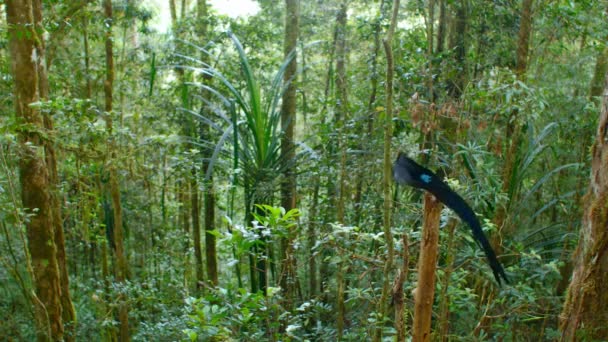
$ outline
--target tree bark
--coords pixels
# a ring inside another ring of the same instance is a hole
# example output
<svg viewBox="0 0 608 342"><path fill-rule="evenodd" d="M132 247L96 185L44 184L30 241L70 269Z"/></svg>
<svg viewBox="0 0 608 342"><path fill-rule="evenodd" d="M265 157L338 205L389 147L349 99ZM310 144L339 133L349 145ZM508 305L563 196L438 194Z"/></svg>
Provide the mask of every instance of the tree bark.
<svg viewBox="0 0 608 342"><path fill-rule="evenodd" d="M424 198L424 220L418 265L418 285L415 291L415 301L413 325L413 341L417 342L426 341L430 341L431 333L431 323L435 289L435 276L438 254L439 224L442 205L430 193L425 193Z"/></svg>
<svg viewBox="0 0 608 342"><path fill-rule="evenodd" d="M282 97L281 118L281 126L283 133L281 140L281 153L283 160L289 165L284 169L281 191L281 204L286 212L296 207L296 174L294 134L294 129L296 122L297 58L296 51L299 27L299 0L285 0L286 9L285 22L284 53L285 58L291 58L283 77L283 82L287 87ZM280 285L284 292L285 307L290 310L295 292L295 282L296 272L295 258L289 255L290 245L293 241L287 237L283 237L280 242L281 254L281 270Z"/></svg>
<svg viewBox="0 0 608 342"><path fill-rule="evenodd" d="M53 219L53 227L58 263L60 273L62 316L64 325L66 325L66 329L64 337L66 341L74 341L75 335L76 313L70 296L69 281L65 248L65 242L59 190L59 179L57 169L57 160L55 150L52 139L45 141L45 155L49 176L52 215ZM49 87L46 62L45 64L46 51L44 39L37 39L37 47L39 55L37 68L39 85L40 100L48 100L49 92ZM36 27L39 32L43 32L42 13L42 5L40 0L35 0L33 3L33 13ZM53 122L49 113L43 113L43 120L45 128L48 132L54 132Z"/></svg>
<svg viewBox="0 0 608 342"><path fill-rule="evenodd" d="M591 179L589 188L585 197L585 208L578 246L574 256L574 270L563 310L560 316L560 328L562 332L561 341L592 340L608 340L608 309L608 244L608 76L608 72L605 77L603 100L596 138L592 150Z"/></svg>
<svg viewBox="0 0 608 342"><path fill-rule="evenodd" d="M596 97L600 97L602 95L603 85L602 83L604 76L608 70L608 45L606 45L600 54L599 53L597 58L593 76L591 83L590 92L590 97L593 101ZM608 15L608 9L605 14ZM608 39L608 37L605 38Z"/></svg>
<svg viewBox="0 0 608 342"><path fill-rule="evenodd" d="M51 201L51 186L49 180L50 175L43 151L47 145L43 137L45 129L44 119L39 110L30 104L40 101L40 86L39 63L44 53L40 50L43 37L36 34L33 12L33 2L29 0L21 1L8 0L5 2L8 27L9 47L15 86L14 92L16 116L24 126L19 132L20 149L22 154L19 163L22 203L25 211L30 216L26 223L29 253L31 258L33 272L32 277L35 285L37 298L33 297L38 329L37 334L39 341L62 340L64 336L61 301L61 282L54 233L53 209ZM43 305L42 310L39 304Z"/></svg>
<svg viewBox="0 0 608 342"><path fill-rule="evenodd" d="M296 107L297 55L292 55L295 51L297 46L299 18L298 8L299 6L299 0L285 0L286 7L285 26L284 49L284 57L288 58L292 56L291 62L288 64L283 77L284 83L287 87L284 92L282 99L281 116L281 126L283 133L281 144L281 153L285 161L289 163L293 162L295 158L294 129L296 122ZM284 172L284 180L282 186L281 199L281 203L284 209L288 211L296 207L296 191L295 164L290 164Z"/></svg>
<svg viewBox="0 0 608 342"><path fill-rule="evenodd" d="M211 173L205 183L204 196L204 205L205 247L207 278L211 285L215 286L219 285L217 256L216 245L216 236L212 233L215 229L215 190L213 174ZM199 35L202 40L201 45L205 45L205 40L209 40L208 33L208 20L209 22L208 8L206 0L197 0L197 17L200 24L199 29ZM206 125L201 125L200 138L202 140L208 139L210 128ZM209 55L202 53L201 60L207 62ZM207 172L208 163L203 162L202 172ZM211 158L213 152L205 151L205 158ZM210 93L204 92L201 96L208 98ZM211 83L211 79L204 78L203 82ZM237 263L237 269L241 272Z"/></svg>
<svg viewBox="0 0 608 342"><path fill-rule="evenodd" d="M515 71L519 79L524 79L528 64L529 48L529 41L532 23L532 10L533 0L522 0L522 7L520 19L520 25L518 37L516 64L517 62Z"/></svg>

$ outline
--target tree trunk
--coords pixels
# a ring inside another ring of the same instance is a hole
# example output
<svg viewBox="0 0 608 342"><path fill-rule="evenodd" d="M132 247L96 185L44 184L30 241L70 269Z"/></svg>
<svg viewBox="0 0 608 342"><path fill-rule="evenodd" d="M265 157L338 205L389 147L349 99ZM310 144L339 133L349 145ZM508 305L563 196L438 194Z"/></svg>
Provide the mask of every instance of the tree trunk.
<svg viewBox="0 0 608 342"><path fill-rule="evenodd" d="M436 54L439 55L443 54L445 46L445 42L447 31L447 21L446 0L439 0L439 17L438 21L437 40L435 51Z"/></svg>
<svg viewBox="0 0 608 342"><path fill-rule="evenodd" d="M181 3L181 12L180 17L183 21L184 20L186 16L186 12L188 5L188 1L186 0L182 0Z"/></svg>
<svg viewBox="0 0 608 342"><path fill-rule="evenodd" d="M212 233L215 229L215 191L213 175L211 172L205 182L204 195L204 215L205 238L205 260L208 280L213 287L219 285L216 243L216 236ZM208 34L208 9L206 0L197 0L197 6L198 30L201 41L200 43L203 47L209 39ZM210 131L208 125L200 125L199 137L201 141L208 140ZM204 62L208 62L208 54L202 53L200 59ZM211 158L212 153L210 150L204 152L204 158ZM203 162L202 172L207 172L208 163ZM204 92L201 96L207 99L209 98L209 92ZM210 83L211 79L204 78L202 82ZM239 274L240 270L237 262L237 269Z"/></svg>
<svg viewBox="0 0 608 342"><path fill-rule="evenodd" d="M282 97L281 118L281 126L283 133L281 141L281 154L284 161L289 164L283 174L283 180L281 190L281 205L287 211L296 208L296 189L294 129L296 122L296 105L297 55L295 55L297 45L299 26L299 0L285 0L286 9L285 22L284 53L285 58L292 58L285 71L283 81L287 87ZM295 259L289 255L291 239L284 237L280 241L281 255L281 270L280 285L284 292L285 304L287 311L291 309L295 292L295 284L296 270Z"/></svg>
<svg viewBox="0 0 608 342"><path fill-rule="evenodd" d="M596 138L592 151L592 158L591 181L585 200L586 207L583 219L578 246L574 256L574 269L563 311L560 317L560 328L562 332L562 341L589 340L608 340L608 309L608 244L608 96L608 75L606 73L603 100Z"/></svg>
<svg viewBox="0 0 608 342"><path fill-rule="evenodd" d="M517 62L515 71L519 79L524 79L528 64L529 46L529 41L532 23L532 10L533 0L522 0L522 7L520 19L520 25L518 37L516 64Z"/></svg>
<svg viewBox="0 0 608 342"><path fill-rule="evenodd" d="M426 341L430 341L431 333L431 322L435 288L435 276L438 254L439 224L442 205L430 193L425 193L424 198L424 220L418 265L418 285L415 291L415 301L413 325L413 341L419 342Z"/></svg>
<svg viewBox="0 0 608 342"><path fill-rule="evenodd" d="M291 62L287 66L285 70L283 79L284 83L287 87L283 94L281 112L281 126L283 133L281 144L281 153L285 161L289 163L293 162L295 158L294 129L296 122L296 106L297 56L292 54L296 51L298 35L299 15L298 10L299 4L299 0L285 0L286 8L285 24L284 53L285 58L292 56ZM296 191L295 164L291 164L284 170L284 180L282 185L281 200L282 207L287 211L296 208Z"/></svg>
<svg viewBox="0 0 608 342"><path fill-rule="evenodd" d="M346 37L347 9L348 5L347 1L342 1L336 17L336 76L335 80L336 90L335 122L338 138L337 144L338 148L337 153L340 155L338 193L336 206L338 223L344 223L345 204L346 194L346 152L347 146L344 132L345 128L344 124L348 110L348 103L346 79ZM345 321L346 312L345 301L345 282L344 275L345 269L343 262L339 262L336 278L337 286L336 300L337 314L337 320L336 325L338 340L342 337Z"/></svg>
<svg viewBox="0 0 608 342"><path fill-rule="evenodd" d="M464 89L466 82L466 73L467 69L466 64L466 39L467 17L466 0L461 0L454 4L456 13L453 19L452 32L450 42L450 50L454 51L454 62L452 68L458 69L451 73L455 75L447 81L448 93L452 98L457 99L460 97Z"/></svg>
<svg viewBox="0 0 608 342"><path fill-rule="evenodd" d="M43 37L38 36L34 28L33 5L32 0L20 1L8 0L5 2L8 27L9 47L15 86L14 90L16 117L24 124L32 127L19 130L19 137L21 156L19 163L22 202L25 212L30 216L26 223L29 253L31 257L36 296L34 304L38 329L37 333L39 341L62 340L64 336L61 301L61 282L54 233L53 209L51 201L51 186L49 182L49 171L42 152L46 146L43 135L45 127L41 113L29 104L40 101L39 64L44 62L39 60L44 54L40 50ZM38 304L44 305L43 310ZM38 298L42 303L37 303Z"/></svg>
<svg viewBox="0 0 608 342"><path fill-rule="evenodd" d="M216 245L216 236L212 233L215 229L215 191L212 177L207 183L204 199L205 201L205 229L206 233L205 238L205 245L207 276L209 281L212 286L216 286L219 284L218 269Z"/></svg>
<svg viewBox="0 0 608 342"><path fill-rule="evenodd" d="M57 169L57 159L52 139L45 142L45 154L47 166L49 173L49 179L51 202L51 206L53 221L53 227L57 256L57 261L60 273L61 291L62 319L67 329L64 338L68 341L74 341L75 333L76 313L70 297L69 280L65 247L65 242L59 190L58 186L59 180ZM41 100L48 100L49 92L49 87L45 55L46 50L44 39L37 40L38 57L37 66L39 86L39 95ZM33 13L36 26L40 33L43 31L42 5L40 0L35 0L33 3ZM45 129L50 132L54 131L52 119L49 113L43 113L43 118Z"/></svg>
<svg viewBox="0 0 608 342"><path fill-rule="evenodd" d="M177 12L175 0L169 0L170 16L173 29L175 31L176 26L177 22Z"/></svg>
<svg viewBox="0 0 608 342"><path fill-rule="evenodd" d="M347 8L348 4L347 1L342 1L336 19L337 30L336 39L336 76L335 80L336 90L335 123L338 136L337 140L338 152L340 155L340 174L339 178L337 202L337 222L344 223L346 192L346 155L347 145L345 137L345 127L344 123L348 112L348 102L346 77L346 61L347 57L346 38Z"/></svg>
<svg viewBox="0 0 608 342"><path fill-rule="evenodd" d="M191 211L192 227L195 258L195 264L196 286L197 290L201 290L204 280L204 273L202 257L202 252L200 222L200 212L199 197L198 182L196 178L196 170L193 166L191 173L190 185L191 205L190 207Z"/></svg>
<svg viewBox="0 0 608 342"><path fill-rule="evenodd" d="M384 123L383 183L382 184L384 205L383 208L383 230L386 243L386 258L384 263L382 292L378 307L379 317L384 318L387 314L387 306L390 287L390 272L392 271L394 256L394 244L391 226L391 210L392 206L391 185L393 176L392 171L391 143L393 132L393 89L394 65L392 47L393 36L396 28L399 9L400 0L394 0L390 24L386 36L383 40L383 46L385 51L387 63L385 88L386 94L386 117ZM382 324L375 329L374 341L379 342L382 340Z"/></svg>
<svg viewBox="0 0 608 342"><path fill-rule="evenodd" d="M308 280L309 292L308 297L311 298L316 297L320 287L317 280L317 260L316 253L314 249L317 243L317 218L319 202L319 193L320 189L319 182L317 182L314 187L313 192L313 196L310 207L310 211L307 234L308 259Z"/></svg>
<svg viewBox="0 0 608 342"><path fill-rule="evenodd" d="M112 206L114 219L114 236L116 263L116 278L119 283L125 283L128 276L128 265L124 248L124 236L122 220L122 209L120 196L120 192L116 167L116 143L113 136L113 119L112 121L113 99L114 64L113 53L113 43L112 30L113 12L111 0L104 0L104 12L106 20L106 38L105 42L106 66L106 79L104 83L105 103L105 113L106 127L109 135L108 150L110 154L109 169L109 189L112 202ZM119 305L120 337L121 341L130 341L128 315L128 307L125 296L120 294L118 299Z"/></svg>
<svg viewBox="0 0 608 342"><path fill-rule="evenodd" d="M602 95L603 85L602 83L604 76L608 70L608 45L604 47L604 48L597 58L593 76L591 83L590 92L590 97L593 101L596 97L600 97ZM608 16L608 9L606 14Z"/></svg>
<svg viewBox="0 0 608 342"><path fill-rule="evenodd" d="M83 16L82 20L82 24L83 32L82 30L83 38L83 52L84 64L85 68L84 73L86 81L85 98L90 99L92 98L93 91L92 82L91 80L92 76L90 70L90 51L89 42L88 25L89 19L87 16Z"/></svg>
<svg viewBox="0 0 608 342"><path fill-rule="evenodd" d="M426 18L427 48L427 61L428 65L426 71L427 69L427 83L428 97L431 102L435 101L434 100L434 88L433 75L434 71L433 69L434 43L435 6L435 0L428 0L428 17Z"/></svg>
<svg viewBox="0 0 608 342"><path fill-rule="evenodd" d="M409 267L409 254L408 235L404 234L402 238L402 246L403 250L402 261L402 265L396 278L394 283L392 292L394 305L395 323L395 328L397 332L396 337L397 342L406 342L406 324L407 324L405 308L405 298L403 286L407 279Z"/></svg>

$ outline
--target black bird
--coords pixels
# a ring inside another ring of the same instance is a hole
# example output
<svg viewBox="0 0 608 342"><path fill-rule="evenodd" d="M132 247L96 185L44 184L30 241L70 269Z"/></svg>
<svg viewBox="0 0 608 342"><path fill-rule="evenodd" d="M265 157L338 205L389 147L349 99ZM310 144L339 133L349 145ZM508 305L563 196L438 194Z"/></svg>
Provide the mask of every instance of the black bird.
<svg viewBox="0 0 608 342"><path fill-rule="evenodd" d="M418 164L403 153L399 153L398 157L393 166L393 175L396 181L401 184L406 184L416 188L423 189L434 195L438 200L451 209L466 223L471 227L474 238L478 241L485 253L495 278L500 286L501 282L501 278L507 283L509 283L503 268L497 259L496 255L483 232L480 224L474 212L461 196L455 192L433 172Z"/></svg>

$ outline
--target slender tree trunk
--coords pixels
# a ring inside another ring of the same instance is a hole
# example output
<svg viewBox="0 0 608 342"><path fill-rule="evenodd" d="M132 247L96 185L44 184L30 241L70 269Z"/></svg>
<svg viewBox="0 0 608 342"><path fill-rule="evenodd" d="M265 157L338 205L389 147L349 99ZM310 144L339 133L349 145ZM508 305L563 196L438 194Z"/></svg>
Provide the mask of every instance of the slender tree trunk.
<svg viewBox="0 0 608 342"><path fill-rule="evenodd" d="M85 70L84 72L86 81L85 95L87 99L92 99L93 89L91 80L90 65L90 51L88 33L88 20L89 20L87 16L83 16L83 33L83 43Z"/></svg>
<svg viewBox="0 0 608 342"><path fill-rule="evenodd" d="M415 301L413 325L413 341L421 342L424 341L430 341L431 333L431 327L432 309L434 300L435 286L435 274L438 256L439 224L442 206L440 202L435 199L433 195L425 192L424 199L424 220L418 265L418 285L415 291Z"/></svg>
<svg viewBox="0 0 608 342"><path fill-rule="evenodd" d="M527 70L529 50L529 44L532 22L532 10L533 0L522 0L522 7L520 19L520 25L518 37L517 52L516 58L517 62L515 71L519 79L525 79L526 70Z"/></svg>
<svg viewBox="0 0 608 342"><path fill-rule="evenodd" d="M205 245L207 276L211 285L215 286L219 285L218 267L216 245L216 239L213 233L215 229L215 191L212 177L208 180L204 198L205 200L205 229L206 233L205 238Z"/></svg>
<svg viewBox="0 0 608 342"><path fill-rule="evenodd" d="M390 288L390 274L393 267L394 253L394 244L391 226L392 218L391 219L392 198L391 194L392 174L392 169L391 146L393 127L393 91L394 65L392 45L393 36L396 28L400 2L398 0L394 0L393 5L390 25L387 32L386 36L383 40L383 46L385 51L387 63L385 88L386 96L386 117L384 123L384 143L383 180L382 184L384 204L383 209L383 230L386 243L386 258L384 263L382 292L378 307L379 316L383 318L388 315L387 308L388 299ZM382 324L375 329L374 342L380 342L382 339Z"/></svg>
<svg viewBox="0 0 608 342"><path fill-rule="evenodd" d="M409 251L408 238L407 234L404 234L402 240L403 255L402 256L402 265L394 284L392 293L393 295L395 322L395 328L397 332L396 338L398 342L406 342L406 327L407 321L406 319L404 291L403 287L404 283L407 279L409 267Z"/></svg>
<svg viewBox="0 0 608 342"><path fill-rule="evenodd" d="M42 152L46 146L42 133L45 129L44 119L40 112L29 105L40 100L40 86L39 63L45 63L39 59L45 55L40 49L43 38L36 33L33 12L33 4L31 0L20 1L9 0L5 2L8 27L9 47L15 86L14 90L16 117L31 128L18 130L21 154L19 164L22 203L25 211L30 216L26 223L29 254L32 261L33 277L37 298L33 296L38 329L37 334L39 341L58 341L64 339L64 329L62 320L61 281L55 242L51 188L49 181L49 171Z"/></svg>
<svg viewBox="0 0 608 342"><path fill-rule="evenodd" d="M284 159L289 163L293 162L295 158L294 129L296 122L296 106L297 56L292 54L296 51L298 35L299 15L298 10L299 4L299 0L285 0L286 8L285 24L284 53L285 58L293 57L285 70L283 79L287 87L283 94L281 112L281 125L283 133L281 144L281 153ZM282 185L281 200L281 204L286 211L296 208L296 192L295 163L289 166L284 172L284 181Z"/></svg>
<svg viewBox="0 0 608 342"><path fill-rule="evenodd" d="M181 12L180 17L183 21L185 19L186 15L186 13L188 5L188 1L186 0L182 0L181 3Z"/></svg>
<svg viewBox="0 0 608 342"><path fill-rule="evenodd" d="M342 340L345 322L345 316L346 312L345 303L345 292L346 282L344 276L346 269L344 265L344 261L339 261L337 267L336 279L337 287L337 323L336 321L337 339L338 341ZM339 256L342 258L345 256Z"/></svg>
<svg viewBox="0 0 608 342"><path fill-rule="evenodd" d="M435 101L434 100L434 83L433 78L434 68L433 64L434 50L434 36L435 14L435 0L428 0L428 15L426 24L427 26L427 64L428 62L427 71L427 79L428 97L431 102Z"/></svg>
<svg viewBox="0 0 608 342"><path fill-rule="evenodd" d="M309 298L314 298L317 294L320 287L319 287L317 279L317 262L316 253L314 249L317 243L317 220L319 201L319 195L320 187L318 181L314 187L309 219L307 236L309 254L308 255L308 264Z"/></svg>
<svg viewBox="0 0 608 342"><path fill-rule="evenodd" d="M192 272L190 257L189 253L190 247L190 242L195 243L191 233L190 224L191 212L188 208L188 202L187 195L190 193L189 186L183 186L184 180L182 179L177 179L175 186L175 192L176 202L179 203L177 219L177 226L182 228L184 237L183 242L184 258L183 262L184 268L184 285L189 289ZM159 241L160 234L154 230L153 233L150 237L152 248L155 252L157 248L157 241ZM156 256L154 256L152 261L153 274L160 274L160 266ZM158 289L161 286L160 281L156 281L155 285ZM161 277L155 277L158 279Z"/></svg>
<svg viewBox="0 0 608 342"><path fill-rule="evenodd" d="M592 148L591 181L585 200L585 208L578 246L574 256L574 270L563 310L560 316L560 329L562 333L561 341L573 341L586 339L595 341L608 340L608 309L608 244L608 96L608 72L605 77L603 100L595 143Z"/></svg>
<svg viewBox="0 0 608 342"><path fill-rule="evenodd" d="M212 233L215 229L215 202L216 198L213 175L211 172L205 182L204 197L204 205L205 249L207 277L212 286L217 286L219 283L216 244L216 236ZM208 28L209 15L208 14L208 8L206 0L197 0L197 16L199 25L198 28L199 36L201 40L200 44L204 46L209 39ZM199 137L201 141L209 140L210 131L208 125L200 125ZM209 151L202 152L205 159L211 158L213 152ZM202 172L207 173L208 163L203 162ZM207 62L209 57L204 52L201 56L202 61ZM208 99L209 95L208 92L204 92L201 96ZM211 79L204 78L202 82L210 83Z"/></svg>
<svg viewBox="0 0 608 342"><path fill-rule="evenodd" d="M117 147L113 135L113 122L112 118L113 102L114 67L112 30L113 12L111 0L104 0L104 11L106 23L106 38L105 42L106 64L106 79L104 83L105 103L105 117L107 130L109 135L108 150L110 154L109 169L109 187L112 204L114 220L114 237L116 261L116 278L119 283L125 283L128 277L128 265L124 245L124 236L122 218L122 209L116 164L117 155L116 151ZM119 305L120 337L121 341L129 341L130 339L128 316L128 309L127 298L120 294L118 299Z"/></svg>
<svg viewBox="0 0 608 342"><path fill-rule="evenodd" d="M319 210L319 202L320 182L314 182L312 193L312 201L310 201L309 218L306 234L307 244L306 264L308 265L308 273L306 278L308 279L308 298L316 298L319 288L318 279L316 251L315 248L317 241L316 231L318 230L317 217ZM302 84L308 84L308 80L306 71L307 67L306 51L302 48L300 49L302 58ZM308 112L306 101L303 101L303 108L304 120L306 124L306 116ZM315 318L313 317L310 324L315 324ZM304 99L307 95L303 95ZM326 79L329 79L329 74Z"/></svg>
<svg viewBox="0 0 608 342"><path fill-rule="evenodd" d="M344 217L346 194L346 153L347 145L345 137L345 122L348 110L348 103L346 77L346 45L347 1L342 1L336 17L336 76L335 80L336 90L335 125L338 135L337 142L338 148L337 152L340 156L339 169L339 176L337 206L337 221L344 224ZM343 262L339 262L336 278L337 285L336 302L336 306L338 310L336 326L338 339L342 337L345 321L346 310L345 301L345 280L344 276L345 268Z"/></svg>
<svg viewBox="0 0 608 342"><path fill-rule="evenodd" d="M323 104L321 112L326 113L332 91L334 76L334 66L335 54L337 46L338 27L340 27L336 21L332 44L329 49L329 54L327 66L328 70L324 89ZM333 177L329 175L326 179L325 185L327 196L329 200L330 207L323 206L323 222L332 222L335 220L333 215L336 202L336 189ZM329 267L328 263L321 263L319 270L320 279L319 284L320 293L325 293L326 286L329 282ZM335 144L330 144L327 149L327 153L324 161L327 168L331 170L333 176L333 163L331 163L335 158ZM328 248L324 248L322 252L322 258L326 258L331 253ZM326 121L326 116L323 116L321 120L323 125ZM325 228L328 226L320 226L320 228ZM319 187L318 182L314 187ZM318 192L317 188L314 192ZM324 296L326 300L328 296ZM310 256L314 258L315 255Z"/></svg>
<svg viewBox="0 0 608 342"><path fill-rule="evenodd" d="M196 178L196 170L193 166L190 182L191 208L192 228L195 257L196 281L196 288L201 291L204 280L204 269L203 267L200 222L200 214L199 195L198 182Z"/></svg>
<svg viewBox="0 0 608 342"><path fill-rule="evenodd" d="M444 52L447 30L447 21L446 0L439 0L439 17L438 21L437 40L435 51L436 55L440 55Z"/></svg>
<svg viewBox="0 0 608 342"><path fill-rule="evenodd" d="M342 1L337 16L336 55L336 77L335 81L336 87L336 102L335 115L336 128L338 132L338 139L337 143L340 156L340 172L338 188L337 213L337 222L344 223L346 192L347 185L346 182L346 158L347 142L344 123L348 112L348 104L346 67L347 51L346 45L347 1Z"/></svg>
<svg viewBox="0 0 608 342"><path fill-rule="evenodd" d="M454 51L454 62L452 68L457 68L452 73L456 76L454 76L448 80L448 92L452 98L456 99L460 98L466 83L466 74L467 70L466 59L466 50L467 8L467 0L460 0L455 3L455 15L453 19L453 28L450 41L450 49Z"/></svg>
<svg viewBox="0 0 608 342"><path fill-rule="evenodd" d="M174 33L175 31L175 30L177 22L177 12L175 0L169 0L170 16Z"/></svg>
<svg viewBox="0 0 608 342"><path fill-rule="evenodd" d="M297 55L293 55L296 51L299 27L299 0L285 0L286 10L285 21L284 54L285 58L293 57L285 71L283 81L287 86L282 98L281 117L281 126L283 133L281 140L281 153L283 160L289 164L283 174L283 180L281 190L281 205L287 211L296 208L296 189L294 129L296 122ZM280 285L284 292L285 306L289 311L293 304L293 298L295 294L296 272L295 258L288 252L293 241L287 237L282 237L280 243L281 253L281 270Z"/></svg>

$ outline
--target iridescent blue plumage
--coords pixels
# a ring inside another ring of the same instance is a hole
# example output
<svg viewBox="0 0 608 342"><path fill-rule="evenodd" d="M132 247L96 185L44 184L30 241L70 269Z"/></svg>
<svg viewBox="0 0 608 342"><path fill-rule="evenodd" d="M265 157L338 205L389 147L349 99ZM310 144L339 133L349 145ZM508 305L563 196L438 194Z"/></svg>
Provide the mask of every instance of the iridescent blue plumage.
<svg viewBox="0 0 608 342"><path fill-rule="evenodd" d="M455 192L444 182L431 171L418 164L401 152L393 166L393 174L395 179L398 183L410 185L416 188L423 189L434 195L438 200L451 209L466 223L470 226L473 235L483 249L485 253L495 278L500 285L502 279L508 283L506 275L481 227L481 226L473 210L460 195Z"/></svg>

